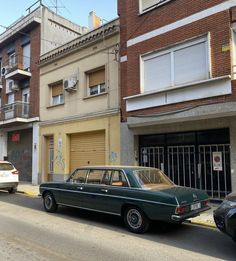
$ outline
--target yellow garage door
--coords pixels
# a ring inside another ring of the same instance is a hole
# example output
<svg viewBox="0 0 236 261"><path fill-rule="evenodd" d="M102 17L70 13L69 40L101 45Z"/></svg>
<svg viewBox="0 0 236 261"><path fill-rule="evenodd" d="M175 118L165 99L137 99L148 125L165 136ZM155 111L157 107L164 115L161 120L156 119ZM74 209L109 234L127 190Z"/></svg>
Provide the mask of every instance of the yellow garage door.
<svg viewBox="0 0 236 261"><path fill-rule="evenodd" d="M72 171L77 168L81 166L92 165L104 165L105 163L105 131L100 131L98 132L93 132L74 134L71 135L70 144L70 170Z"/></svg>

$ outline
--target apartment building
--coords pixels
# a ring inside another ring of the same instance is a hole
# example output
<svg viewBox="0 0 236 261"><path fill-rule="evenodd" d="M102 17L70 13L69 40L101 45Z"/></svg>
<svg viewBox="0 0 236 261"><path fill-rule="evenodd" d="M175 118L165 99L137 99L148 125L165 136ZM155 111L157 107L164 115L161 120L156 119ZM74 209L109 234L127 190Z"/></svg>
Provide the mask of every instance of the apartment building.
<svg viewBox="0 0 236 261"><path fill-rule="evenodd" d="M40 143L39 171L40 181L48 181L65 180L72 171L78 167L85 165L98 165L111 164L115 165L120 163L120 136L119 83L119 63L118 59L119 43L119 19L115 19L94 29L83 35L51 51L46 53L40 57L40 125L39 135ZM97 22L98 18L93 20Z"/></svg>
<svg viewBox="0 0 236 261"><path fill-rule="evenodd" d="M235 0L141 0L118 0L118 11L120 18L121 34L121 46L120 51L122 123L121 128L121 163L126 164L131 164L159 167L177 184L206 190L210 197L216 199L222 199L230 192L236 189L236 101L235 58L236 4Z"/></svg>
<svg viewBox="0 0 236 261"><path fill-rule="evenodd" d="M39 131L39 71L38 62L41 55L81 35L86 32L86 28L81 27L71 22L56 14L43 5L38 1L27 10L27 14L8 27L0 36L0 139L0 160L6 159L12 162L20 172L20 181L28 181L35 184L38 183Z"/></svg>

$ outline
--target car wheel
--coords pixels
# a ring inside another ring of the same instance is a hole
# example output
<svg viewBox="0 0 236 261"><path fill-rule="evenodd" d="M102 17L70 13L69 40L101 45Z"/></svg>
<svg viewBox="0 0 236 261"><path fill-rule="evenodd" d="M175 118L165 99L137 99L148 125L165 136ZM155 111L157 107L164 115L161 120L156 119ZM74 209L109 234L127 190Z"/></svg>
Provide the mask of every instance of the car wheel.
<svg viewBox="0 0 236 261"><path fill-rule="evenodd" d="M47 212L52 212L50 213L56 212L57 208L57 204L52 193L48 192L43 196L43 199L44 207Z"/></svg>
<svg viewBox="0 0 236 261"><path fill-rule="evenodd" d="M15 193L17 189L15 187L11 187L13 188L8 189L9 194L14 194Z"/></svg>
<svg viewBox="0 0 236 261"><path fill-rule="evenodd" d="M126 208L124 215L124 222L127 227L131 232L136 233L144 233L148 230L150 222L149 220L143 212L138 208L133 206Z"/></svg>

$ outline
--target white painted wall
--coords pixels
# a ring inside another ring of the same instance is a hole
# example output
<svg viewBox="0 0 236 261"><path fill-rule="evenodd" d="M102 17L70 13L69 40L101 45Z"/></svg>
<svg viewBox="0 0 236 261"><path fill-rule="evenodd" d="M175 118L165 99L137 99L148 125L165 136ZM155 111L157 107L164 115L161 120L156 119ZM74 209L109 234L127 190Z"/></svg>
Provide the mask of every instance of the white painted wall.
<svg viewBox="0 0 236 261"><path fill-rule="evenodd" d="M32 148L32 184L36 185L37 183L38 185L38 180L39 166L38 162L39 154L39 124L36 122L37 123L33 123L33 131Z"/></svg>
<svg viewBox="0 0 236 261"><path fill-rule="evenodd" d="M7 155L7 133L4 132L0 132L0 160L3 160L5 155L6 157Z"/></svg>

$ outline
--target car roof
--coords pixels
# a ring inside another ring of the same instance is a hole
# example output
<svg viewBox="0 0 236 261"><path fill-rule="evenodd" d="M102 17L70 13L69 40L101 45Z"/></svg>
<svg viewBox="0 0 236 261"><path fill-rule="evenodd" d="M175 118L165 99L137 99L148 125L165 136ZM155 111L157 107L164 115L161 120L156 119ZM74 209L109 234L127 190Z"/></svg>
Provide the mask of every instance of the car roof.
<svg viewBox="0 0 236 261"><path fill-rule="evenodd" d="M88 166L81 166L76 169L122 169L126 170L135 169L155 169L151 167L136 166L132 166L120 165L90 165Z"/></svg>
<svg viewBox="0 0 236 261"><path fill-rule="evenodd" d="M7 163L12 164L8 161L0 161L0 164L5 163Z"/></svg>

